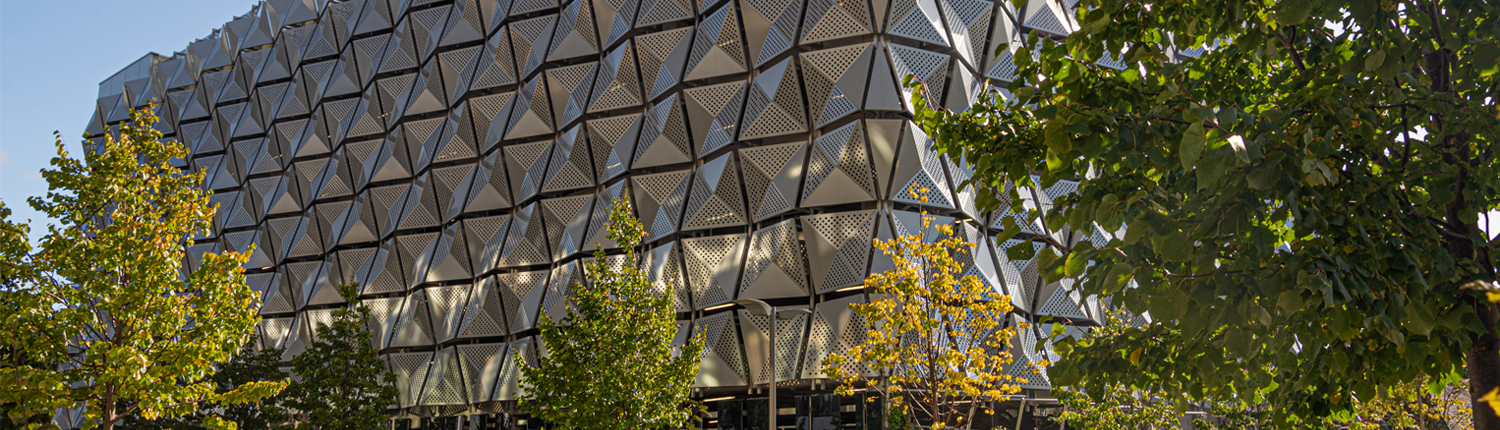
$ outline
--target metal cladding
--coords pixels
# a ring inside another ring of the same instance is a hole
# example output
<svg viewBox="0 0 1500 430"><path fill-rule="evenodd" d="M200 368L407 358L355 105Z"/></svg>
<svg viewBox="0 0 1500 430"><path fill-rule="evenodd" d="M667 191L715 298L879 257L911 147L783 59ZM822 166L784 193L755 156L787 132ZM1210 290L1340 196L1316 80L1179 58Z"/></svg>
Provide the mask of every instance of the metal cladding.
<svg viewBox="0 0 1500 430"><path fill-rule="evenodd" d="M977 246L958 263L1016 306L1019 319L1047 315L1083 322L1099 322L1106 302L1072 291L1073 280L1043 286L1035 260L1011 260L1005 250L1028 243L992 240L1010 218L1028 233L1066 241L1107 240L1113 233L1097 229L1053 231L1008 212L1013 204L1042 209L1077 185L1066 181L1045 190L1023 190L1024 199L988 214L978 212L966 160L948 160L910 119L912 91L898 84L907 74L925 83L932 104L964 110L984 87L982 80L1010 81L1016 44L996 57L994 49L1032 30L1058 37L1077 27L1069 0L1032 1L1022 10L987 0L269 0L170 57L149 54L103 83L87 132L96 139L128 117L128 110L158 100L162 131L192 150L184 166L207 173L203 184L219 207L212 229L191 246L186 267L194 268L203 252L251 250L247 280L261 297L257 347L282 350L287 360L310 345L332 309L347 305L336 287L352 282L373 314L368 326L401 391L399 407L424 414L446 414L517 398L519 369L546 352L534 336L541 317L565 321L569 290L586 285L586 263L596 249L622 255L604 229L612 200L628 195L648 234L633 263L644 270L659 293L672 297L682 335L701 334L706 343L696 388L742 390L747 384L824 379L821 360L861 342L868 324L847 307L869 299L861 287L868 273L890 269L892 260L871 248L871 240L918 232L925 208ZM770 345L768 320L727 306L743 297L814 311L778 325L777 345ZM1016 373L1031 387L1047 386L1027 368L1038 360L1035 334L1015 339ZM777 369L766 368L765 356L778 353ZM927 189L925 202L910 193L913 189Z"/></svg>

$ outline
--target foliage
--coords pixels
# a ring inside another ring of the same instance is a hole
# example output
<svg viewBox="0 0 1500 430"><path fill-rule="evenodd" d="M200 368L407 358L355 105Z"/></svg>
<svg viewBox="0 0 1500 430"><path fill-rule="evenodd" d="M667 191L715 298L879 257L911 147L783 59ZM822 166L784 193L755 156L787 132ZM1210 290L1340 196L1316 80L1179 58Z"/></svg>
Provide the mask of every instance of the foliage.
<svg viewBox="0 0 1500 430"><path fill-rule="evenodd" d="M852 304L850 308L873 326L864 341L845 353L834 353L823 363L826 373L840 382L839 394L850 395L862 385L888 398L894 428L910 428L919 423L934 429L971 427L977 413L993 414L988 402L980 401L1019 392L1020 388L1005 371L1012 358L1006 347L1018 328L1001 326L1012 309L1009 296L998 296L975 276L962 276L958 257L974 248L949 225L933 225L934 218L922 210L922 231L888 240L875 239L873 246L892 258L895 268L883 273L872 273L865 282L872 299L867 303ZM910 190L920 202L926 202L928 189ZM866 375L871 371L879 376L872 378Z"/></svg>
<svg viewBox="0 0 1500 430"><path fill-rule="evenodd" d="M1164 393L1136 390L1123 386L1114 385L1097 394L1069 390L1065 391L1053 390L1059 399L1067 407L1060 417L1071 427L1076 426L1080 428L1106 430L1162 429L1176 427L1182 414L1177 413L1171 398Z"/></svg>
<svg viewBox="0 0 1500 430"><path fill-rule="evenodd" d="M1122 429L1175 428L1183 415L1176 404L1187 404L1175 401L1173 397L1159 390L1140 389L1118 384L1111 384L1098 391L1087 391L1069 388L1057 388L1052 392L1066 408L1060 418L1070 426L1091 429ZM1123 334L1130 326L1125 321L1134 319L1134 316L1123 310L1106 311L1106 323L1089 332L1081 342L1085 344ZM1143 355L1131 351L1130 360L1139 361Z"/></svg>
<svg viewBox="0 0 1500 430"><path fill-rule="evenodd" d="M1416 380L1390 386L1385 396L1367 400L1357 400L1355 418L1349 427L1353 430L1412 429L1445 428L1461 429L1473 427L1467 402L1461 397L1468 392L1466 384L1450 385L1431 385L1432 379L1422 376ZM1440 426L1435 424L1440 421L1444 423Z"/></svg>
<svg viewBox="0 0 1500 430"><path fill-rule="evenodd" d="M929 108L922 97L917 119L946 155L972 160L985 207L997 207L1002 197L1020 198L1007 184L1028 184L1035 173L1044 187L1063 177L1082 180L1076 194L1059 199L1044 224L1129 229L1099 248L1053 243L1067 258L1042 253L1042 275L1049 281L1071 276L1082 279L1082 293L1110 296L1130 310L1149 311L1160 323L1062 353L1064 360L1049 371L1055 383L1097 391L1113 384L1151 386L1180 398L1239 398L1251 403L1270 402L1279 422L1348 414L1358 399L1371 399L1421 375L1451 383L1467 372L1476 394L1500 386L1500 312L1479 290L1497 277L1500 241L1484 237L1477 223L1480 214L1500 208L1500 161L1493 146L1500 123L1494 103L1500 46L1500 9L1476 0L1286 0L1218 1L1084 0L1077 6L1080 29L1061 42L1034 34L1000 50L1012 50L1021 80L1009 85L1009 101L989 90L978 105L962 113ZM1500 429L1500 421L1487 409L1474 415L1477 429ZM1174 58L1174 49L1210 47L1202 58ZM1107 53L1124 65L1119 70L1098 65ZM1129 360L1138 348L1150 360Z"/></svg>
<svg viewBox="0 0 1500 430"><path fill-rule="evenodd" d="M256 321L255 294L245 283L241 266L244 254L204 254L198 269L187 274L183 267L184 250L193 235L207 230L215 211L201 185L202 172L185 172L173 166L170 160L187 156L186 148L174 141L162 141L149 108L140 110L96 151L86 151L83 160L69 157L59 139L52 169L42 171L51 191L44 197L30 198L32 207L61 223L50 227L35 250L21 251L7 238L5 248L8 283L3 291L7 305L0 309L0 344L29 356L29 363L61 363L57 366L20 365L0 367L0 401L19 405L8 413L14 418L84 405L85 428L112 428L122 417L137 414L147 419L186 416L207 405L248 403L274 394L285 386L280 382L251 383L221 394L209 377L249 339ZM235 427L211 416L204 421L212 427Z"/></svg>
<svg viewBox="0 0 1500 430"><path fill-rule="evenodd" d="M695 417L688 397L701 360L703 341L699 335L678 349L671 344L677 332L675 313L669 292L659 294L639 267L634 249L645 235L642 225L631 214L628 196L615 200L608 221L608 238L626 250L623 261L606 257L602 250L596 251L586 271L587 284L573 286L568 315L540 319L540 336L548 352L535 368L525 367L521 382L526 394L523 407L535 416L566 429L671 428L687 426Z"/></svg>
<svg viewBox="0 0 1500 430"><path fill-rule="evenodd" d="M370 332L365 329L371 310L359 304L355 285L339 285L339 292L350 303L349 307L334 310L330 324L317 327L315 339L305 351L291 360L294 381L281 396L281 405L295 412L297 420L325 430L362 430L376 428L390 419L385 413L388 407L396 404L399 395L392 374L373 348Z"/></svg>
<svg viewBox="0 0 1500 430"><path fill-rule="evenodd" d="M208 379L216 385L218 392L225 393L249 383L286 380L286 375L279 370L281 351L274 349L254 350L252 341L248 343L229 361L219 366L216 373ZM239 430L265 430L288 419L283 409L277 406L280 396L274 396L257 402L233 405L222 405L217 414L224 420L236 423ZM201 410L194 415L153 420L146 420L136 415L128 416L122 421L122 427L133 429L199 429L204 427L201 419L209 413Z"/></svg>

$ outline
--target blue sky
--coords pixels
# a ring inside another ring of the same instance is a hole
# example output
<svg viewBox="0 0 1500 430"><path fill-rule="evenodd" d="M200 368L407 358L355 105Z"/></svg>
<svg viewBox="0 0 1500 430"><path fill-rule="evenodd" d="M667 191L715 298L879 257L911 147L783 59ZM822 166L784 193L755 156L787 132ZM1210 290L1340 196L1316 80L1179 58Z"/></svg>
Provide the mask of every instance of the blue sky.
<svg viewBox="0 0 1500 430"><path fill-rule="evenodd" d="M25 197L45 194L48 188L38 173L54 155L53 130L60 131L75 157L88 116L93 112L99 82L151 51L167 56L251 8L253 0L170 0L130 1L108 0L43 1L0 0L0 200L15 211L13 219L32 220L34 237L41 230L43 217L30 209Z"/></svg>
<svg viewBox="0 0 1500 430"><path fill-rule="evenodd" d="M0 200L15 211L13 220L32 220L34 237L44 230L42 216L26 205L25 197L45 194L47 186L38 173L54 155L52 131L59 130L75 155L89 115L93 112L98 83L150 51L169 55L251 8L253 0L153 0L143 2L108 0L40 1L0 0ZM1491 234L1500 233L1500 213L1492 213L1488 221Z"/></svg>

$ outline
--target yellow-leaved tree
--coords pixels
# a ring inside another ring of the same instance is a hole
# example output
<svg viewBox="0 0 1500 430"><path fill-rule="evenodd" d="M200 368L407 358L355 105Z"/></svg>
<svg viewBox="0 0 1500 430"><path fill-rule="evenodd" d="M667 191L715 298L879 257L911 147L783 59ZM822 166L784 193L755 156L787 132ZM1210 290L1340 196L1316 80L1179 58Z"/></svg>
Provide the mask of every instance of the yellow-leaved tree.
<svg viewBox="0 0 1500 430"><path fill-rule="evenodd" d="M278 393L287 384L283 381L256 381L220 393L210 377L248 341L257 322L256 294L245 282L242 266L246 253L205 254L195 270L183 270L185 251L194 235L208 230L216 209L201 185L205 173L181 170L171 162L188 156L183 144L166 140L152 127L157 119L148 108L134 111L131 119L99 147L86 150L82 159L70 157L58 138L58 155L42 173L50 186L47 196L30 198L31 207L59 222L49 227L36 249L16 239L25 229L4 221L0 271L0 348L18 356L0 365L0 403L7 406L7 419L23 419L63 409L67 424L89 429L111 429L126 416L137 415L146 420L187 416L218 405L251 403ZM208 428L233 429L236 425L210 413L201 420Z"/></svg>
<svg viewBox="0 0 1500 430"><path fill-rule="evenodd" d="M1018 328L1004 324L1012 308L1009 297L999 294L972 275L963 276L959 256L973 252L974 245L955 233L952 225L939 225L925 210L921 212L921 231L887 240L874 239L874 246L894 261L894 269L869 275L865 282L871 300L850 307L873 326L864 342L845 352L833 354L823 363L827 374L840 381L839 394L849 395L858 389L871 389L883 397L887 405L886 428L971 429L978 413L993 414L988 400L1019 392L1021 388L1005 370L1012 360L1008 347ZM926 202L928 189L909 190L920 202Z"/></svg>

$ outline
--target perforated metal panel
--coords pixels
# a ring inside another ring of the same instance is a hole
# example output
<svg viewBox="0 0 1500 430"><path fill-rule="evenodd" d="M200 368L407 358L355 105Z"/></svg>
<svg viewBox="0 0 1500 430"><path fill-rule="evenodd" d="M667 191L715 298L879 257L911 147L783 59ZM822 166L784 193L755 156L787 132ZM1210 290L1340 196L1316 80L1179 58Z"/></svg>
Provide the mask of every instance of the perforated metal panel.
<svg viewBox="0 0 1500 430"><path fill-rule="evenodd" d="M771 382L772 372L767 357L773 350L776 355L775 377L777 382L791 380L797 377L802 364L799 359L804 345L809 317L805 314L798 315L792 319L776 321L776 341L774 345L770 344L771 319L766 316L754 316L743 310L738 310L739 324L744 339L745 355L751 364L748 368L752 384L763 384ZM806 308L804 305L791 307L778 307L778 309Z"/></svg>
<svg viewBox="0 0 1500 430"><path fill-rule="evenodd" d="M682 241L688 283L697 309L701 309L726 303L735 298L740 276L740 270L748 240L745 234L697 238L687 238Z"/></svg>
<svg viewBox="0 0 1500 430"><path fill-rule="evenodd" d="M673 307L676 312L687 312L692 311L690 290L683 278L682 262L679 250L681 247L678 242L669 242L653 249L644 255L642 266L657 294L665 295L672 298Z"/></svg>
<svg viewBox="0 0 1500 430"><path fill-rule="evenodd" d="M864 136L863 122L856 121L835 129L814 140L811 158L808 165L808 176L801 195L800 206L823 206L875 200L875 184Z"/></svg>
<svg viewBox="0 0 1500 430"><path fill-rule="evenodd" d="M851 310L850 305L865 303L864 296L857 295L820 303L815 306L811 324L807 337L807 350L802 365L800 377L804 379L828 378L823 363L832 354L842 354L847 356L854 347L862 345L871 329L865 318ZM843 370L869 376L875 375L869 367L855 362L851 362L843 366Z"/></svg>
<svg viewBox="0 0 1500 430"><path fill-rule="evenodd" d="M588 113L602 112L641 105L643 100L639 79L637 75L637 63L635 45L627 41L604 56L595 80L588 105ZM585 4L588 2L579 1L578 4Z"/></svg>
<svg viewBox="0 0 1500 430"><path fill-rule="evenodd" d="M687 162L693 159L692 144L686 128L686 121L677 95L672 95L650 108L644 116L639 142L631 163L631 169L637 169Z"/></svg>
<svg viewBox="0 0 1500 430"><path fill-rule="evenodd" d="M804 296L809 294L806 276L807 263L795 220L787 220L757 230L751 237L738 296L742 298L770 299L775 298Z"/></svg>
<svg viewBox="0 0 1500 430"><path fill-rule="evenodd" d="M769 137L803 132L807 131L806 110L802 98L802 91L797 82L797 73L792 58L787 58L756 76L751 82L743 120L744 128L740 130L739 138L743 140Z"/></svg>
<svg viewBox="0 0 1500 430"><path fill-rule="evenodd" d="M690 194L686 205L682 230L687 231L734 226L743 226L747 222L738 165L733 154L727 153L706 162L696 169Z"/></svg>
<svg viewBox="0 0 1500 430"><path fill-rule="evenodd" d="M633 196L639 218L649 235L647 241L653 241L675 233L679 225L690 182L691 171L679 171L656 174L635 176L631 179Z"/></svg>
<svg viewBox="0 0 1500 430"><path fill-rule="evenodd" d="M867 268L873 247L872 243L878 216L875 210L808 216L801 218L806 243L813 284L817 293L825 293L848 287L862 285L868 272Z"/></svg>
<svg viewBox="0 0 1500 430"><path fill-rule="evenodd" d="M506 287L493 277L486 277L482 283L473 288L469 296L456 332L457 338L477 338L508 335L503 303L501 298L502 290Z"/></svg>
<svg viewBox="0 0 1500 430"><path fill-rule="evenodd" d="M794 142L785 144L747 148L739 151L747 195L748 209L753 221L757 222L790 211L796 207L797 190L804 175L804 161L806 156L807 146L805 142Z"/></svg>
<svg viewBox="0 0 1500 430"><path fill-rule="evenodd" d="M822 127L857 111L864 103L866 80L871 62L874 57L875 47L872 42L799 54L805 68L802 76L807 89L811 116L816 127Z"/></svg>

